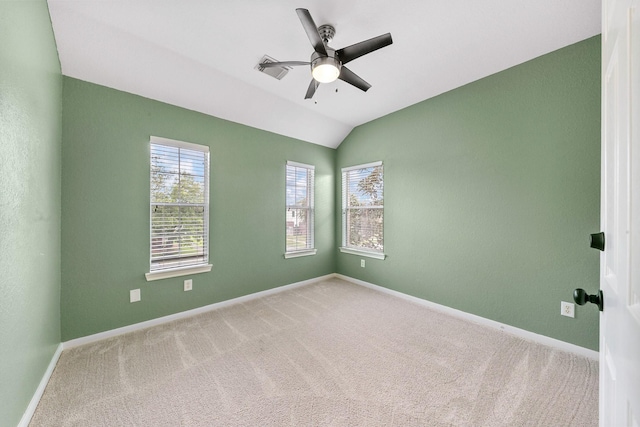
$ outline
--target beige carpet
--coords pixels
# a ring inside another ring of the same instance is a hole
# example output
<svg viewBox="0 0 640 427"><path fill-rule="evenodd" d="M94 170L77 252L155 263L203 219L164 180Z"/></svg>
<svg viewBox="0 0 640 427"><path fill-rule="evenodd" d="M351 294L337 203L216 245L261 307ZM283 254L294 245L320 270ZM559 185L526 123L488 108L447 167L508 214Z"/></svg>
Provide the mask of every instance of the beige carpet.
<svg viewBox="0 0 640 427"><path fill-rule="evenodd" d="M435 312L413 303L336 279L303 287L63 352L30 426L460 426L596 426L598 416L598 364L594 361L518 339L512 336Z"/></svg>

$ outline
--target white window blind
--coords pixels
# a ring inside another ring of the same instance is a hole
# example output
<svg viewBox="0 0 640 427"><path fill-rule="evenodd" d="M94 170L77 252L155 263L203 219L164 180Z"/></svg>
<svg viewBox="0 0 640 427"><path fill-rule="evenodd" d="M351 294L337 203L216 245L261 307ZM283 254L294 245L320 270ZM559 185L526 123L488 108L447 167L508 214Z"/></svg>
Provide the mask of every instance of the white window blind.
<svg viewBox="0 0 640 427"><path fill-rule="evenodd" d="M295 162L288 161L286 165L286 213L285 217L286 225L286 241L285 256L289 254L302 253L311 254L315 253L314 246L314 174L315 170L314 166Z"/></svg>
<svg viewBox="0 0 640 427"><path fill-rule="evenodd" d="M150 246L150 272L208 264L209 184L209 148L205 146L155 137L151 137L150 150L151 172L150 181L151 185L150 204L151 229Z"/></svg>
<svg viewBox="0 0 640 427"><path fill-rule="evenodd" d="M369 163L371 164L360 165L342 169L342 204L343 248L361 250L367 252L383 253L384 244L383 221L384 217L383 178L383 167L382 162Z"/></svg>

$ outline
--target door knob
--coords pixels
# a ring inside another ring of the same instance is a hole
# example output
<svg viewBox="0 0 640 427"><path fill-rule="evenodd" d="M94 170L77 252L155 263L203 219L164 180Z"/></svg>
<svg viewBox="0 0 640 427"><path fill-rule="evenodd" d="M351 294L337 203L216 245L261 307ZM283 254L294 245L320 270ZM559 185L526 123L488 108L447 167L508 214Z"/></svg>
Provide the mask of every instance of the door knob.
<svg viewBox="0 0 640 427"><path fill-rule="evenodd" d="M597 249L601 251L604 251L605 247L605 236L603 232L598 232L600 233L591 234L590 237L591 238L590 243L590 247L593 248Z"/></svg>
<svg viewBox="0 0 640 427"><path fill-rule="evenodd" d="M578 288L573 291L573 298L575 302L579 305L584 305L588 302L593 303L597 305L599 309L599 311L603 311L603 294L601 290L596 294L588 295L584 289Z"/></svg>

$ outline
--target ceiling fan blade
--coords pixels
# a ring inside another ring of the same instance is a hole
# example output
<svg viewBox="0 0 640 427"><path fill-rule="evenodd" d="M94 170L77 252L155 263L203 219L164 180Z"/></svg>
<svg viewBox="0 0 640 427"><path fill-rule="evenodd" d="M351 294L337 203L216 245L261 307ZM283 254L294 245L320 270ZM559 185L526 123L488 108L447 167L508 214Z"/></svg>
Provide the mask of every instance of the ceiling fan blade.
<svg viewBox="0 0 640 427"><path fill-rule="evenodd" d="M326 48L323 41L318 32L317 27L310 14L308 10L299 7L296 11L304 29L315 51L323 55L327 56Z"/></svg>
<svg viewBox="0 0 640 427"><path fill-rule="evenodd" d="M340 74L338 78L366 92L366 91L372 86L343 65L341 68Z"/></svg>
<svg viewBox="0 0 640 427"><path fill-rule="evenodd" d="M336 52L343 65L359 57L392 44L392 38L390 32L355 44L338 50Z"/></svg>
<svg viewBox="0 0 640 427"><path fill-rule="evenodd" d="M315 92L319 85L319 82L314 79L312 79L307 91L306 96L305 94L305 99L310 99L314 96Z"/></svg>
<svg viewBox="0 0 640 427"><path fill-rule="evenodd" d="M298 61L283 61L281 62L264 62L259 64L259 66L264 68L273 67L289 67L293 66L310 65L310 62Z"/></svg>

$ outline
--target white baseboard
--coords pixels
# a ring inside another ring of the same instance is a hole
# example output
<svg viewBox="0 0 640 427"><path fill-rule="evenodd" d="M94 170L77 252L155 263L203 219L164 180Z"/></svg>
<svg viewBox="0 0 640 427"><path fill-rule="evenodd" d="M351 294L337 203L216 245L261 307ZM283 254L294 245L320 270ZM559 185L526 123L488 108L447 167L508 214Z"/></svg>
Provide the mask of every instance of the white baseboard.
<svg viewBox="0 0 640 427"><path fill-rule="evenodd" d="M267 290L228 300L165 316L107 331L75 339L62 343L64 349L72 348L128 333L173 321L175 320L182 319L214 310L224 307L253 300L262 297L274 294L320 281L336 277L335 273L327 275Z"/></svg>
<svg viewBox="0 0 640 427"><path fill-rule="evenodd" d="M599 361L599 352L559 340L538 334L515 327L492 320L455 309L426 300L386 288L367 282L347 276L339 274L334 274L337 278L404 299L447 314L478 324L497 329L524 339L595 360Z"/></svg>
<svg viewBox="0 0 640 427"><path fill-rule="evenodd" d="M18 425L18 427L28 427L42 396L62 352L64 344L60 343L57 348L33 396Z"/></svg>
<svg viewBox="0 0 640 427"><path fill-rule="evenodd" d="M327 275L263 291L178 313L79 338L61 343L62 349L68 349L135 331L196 315L224 307L248 301L332 278L337 278L407 300L424 306L468 321L490 327L530 341L538 343L569 352L595 360L599 360L599 352L522 329L469 313L396 291L374 284L337 273Z"/></svg>

